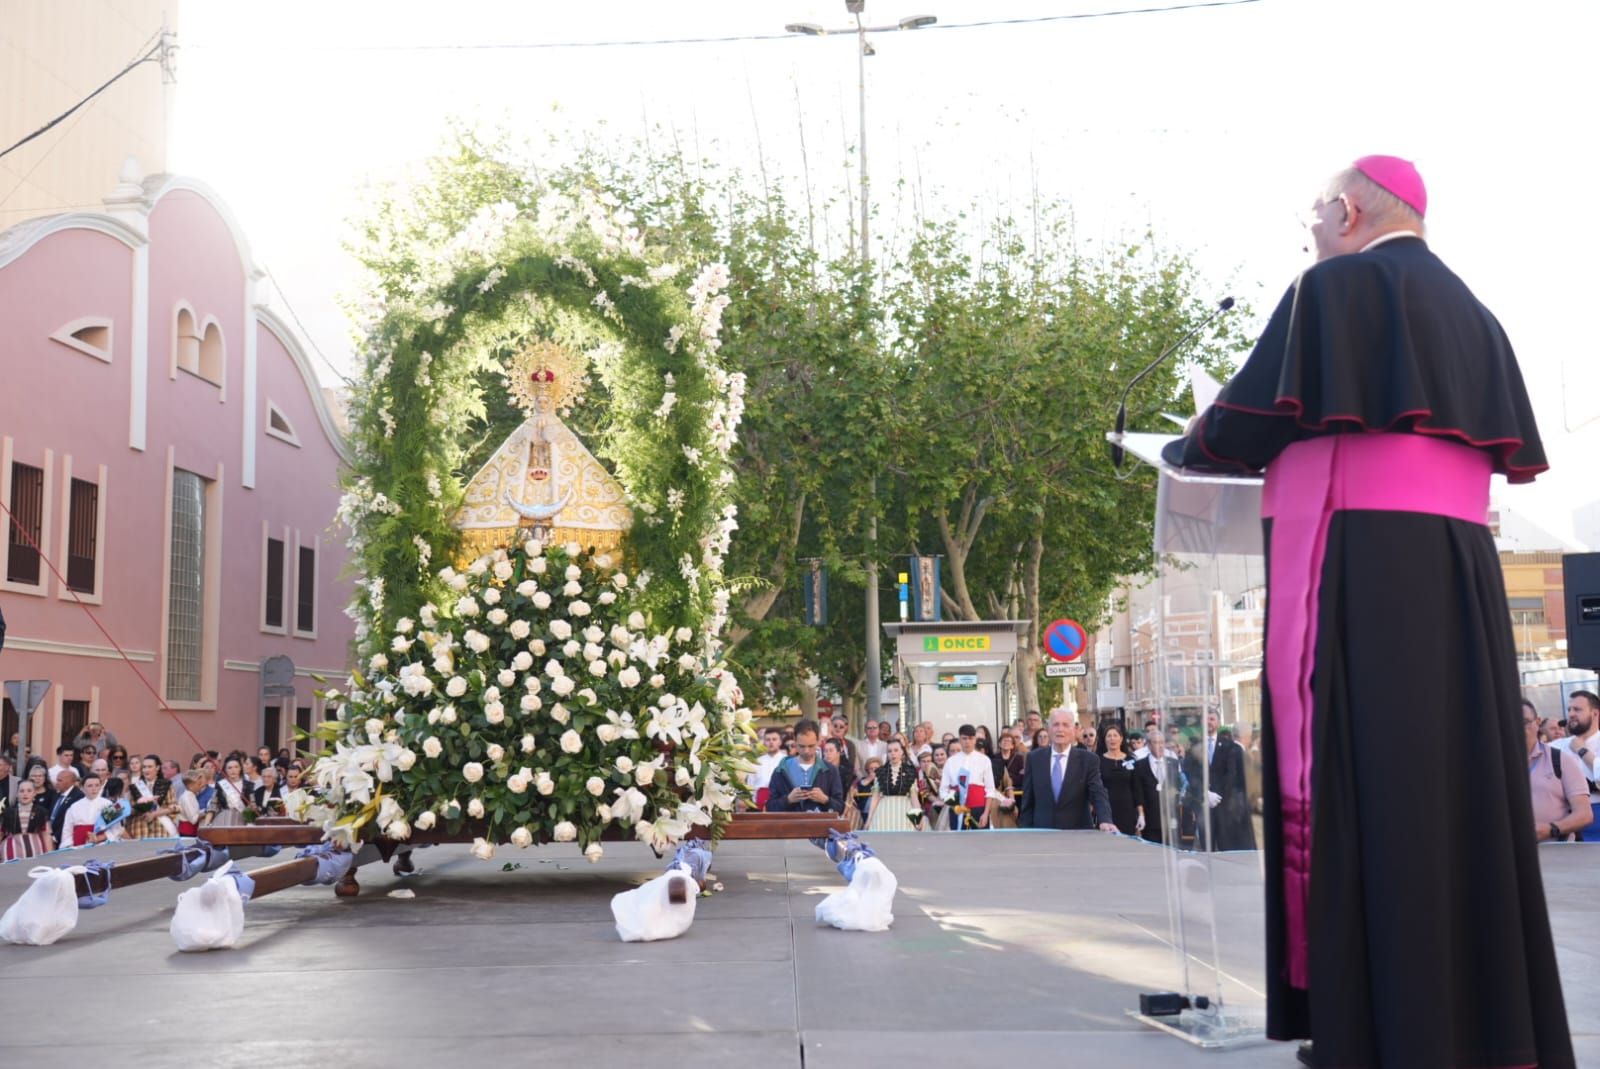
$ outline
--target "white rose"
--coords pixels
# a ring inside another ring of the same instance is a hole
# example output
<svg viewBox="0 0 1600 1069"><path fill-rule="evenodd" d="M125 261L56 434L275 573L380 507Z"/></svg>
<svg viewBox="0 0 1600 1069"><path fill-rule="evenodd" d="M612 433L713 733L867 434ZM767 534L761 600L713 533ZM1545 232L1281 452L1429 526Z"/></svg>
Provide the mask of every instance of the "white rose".
<svg viewBox="0 0 1600 1069"><path fill-rule="evenodd" d="M558 696L565 696L571 693L576 686L570 677L562 676L552 681L551 688Z"/></svg>
<svg viewBox="0 0 1600 1069"><path fill-rule="evenodd" d="M534 639L528 643L528 650L534 657L543 656L546 651L546 645L542 639Z"/></svg>
<svg viewBox="0 0 1600 1069"><path fill-rule="evenodd" d="M578 696L588 705L592 706L598 703L598 696L592 688L586 687L578 692Z"/></svg>
<svg viewBox="0 0 1600 1069"><path fill-rule="evenodd" d="M513 639L520 642L526 640L529 636L531 632L531 626L527 620L520 618L511 622L509 630Z"/></svg>
<svg viewBox="0 0 1600 1069"><path fill-rule="evenodd" d="M439 721L446 725L451 725L457 722L458 717L456 708L452 705L448 705L440 711Z"/></svg>
<svg viewBox="0 0 1600 1069"><path fill-rule="evenodd" d="M558 723L565 725L570 721L570 711L565 708L561 703L557 703L551 707L549 713L550 717Z"/></svg>
<svg viewBox="0 0 1600 1069"><path fill-rule="evenodd" d="M492 606L498 605L501 599L501 594L498 588L490 587L483 592L482 598L485 603Z"/></svg>
<svg viewBox="0 0 1600 1069"><path fill-rule="evenodd" d="M571 638L573 631L571 624L567 620L558 618L550 621L550 634L559 641L565 641Z"/></svg>
<svg viewBox="0 0 1600 1069"><path fill-rule="evenodd" d="M399 818L390 822L384 829L384 833L389 839L399 841L409 839L412 831L411 825L404 818Z"/></svg>
<svg viewBox="0 0 1600 1069"><path fill-rule="evenodd" d="M532 753L536 748L537 743L534 735L530 734L525 734L521 740L522 753Z"/></svg>
<svg viewBox="0 0 1600 1069"><path fill-rule="evenodd" d="M603 857L603 849L600 843L592 843L584 850L584 855L590 863L597 863Z"/></svg>
<svg viewBox="0 0 1600 1069"><path fill-rule="evenodd" d="M481 780L484 774L484 769L482 764L477 762L469 762L463 766L462 773L467 782L475 783Z"/></svg>
<svg viewBox="0 0 1600 1069"><path fill-rule="evenodd" d="M414 751L407 749L402 749L397 756L395 761L395 765L401 772L408 771L415 765L417 757Z"/></svg>
<svg viewBox="0 0 1600 1069"><path fill-rule="evenodd" d="M599 725L596 729L596 735L600 742L608 745L617 740L620 736L620 729L615 725L607 723Z"/></svg>
<svg viewBox="0 0 1600 1069"><path fill-rule="evenodd" d="M541 796L549 796L554 793L555 785L553 780L547 772L540 771L537 776L535 782L536 789Z"/></svg>
<svg viewBox="0 0 1600 1069"><path fill-rule="evenodd" d="M457 676L453 676L446 684L445 691L448 696L454 698L459 698L465 694L468 686L467 682L463 677Z"/></svg>
<svg viewBox="0 0 1600 1069"><path fill-rule="evenodd" d="M658 769L654 762L646 762L636 767L635 772L635 780L639 786L648 786L653 783Z"/></svg>
<svg viewBox="0 0 1600 1069"><path fill-rule="evenodd" d="M510 836L510 840L511 844L519 848L526 848L532 845L533 839L532 832L526 827L520 826L513 830Z"/></svg>
<svg viewBox="0 0 1600 1069"><path fill-rule="evenodd" d="M575 656L581 651L581 645L577 639L570 639L563 645L562 650L563 655L570 658Z"/></svg>
<svg viewBox="0 0 1600 1069"><path fill-rule="evenodd" d="M493 568L494 577L501 582L506 582L512 577L514 570L513 565L508 561L502 561L496 563Z"/></svg>
<svg viewBox="0 0 1600 1069"><path fill-rule="evenodd" d="M395 630L402 634L408 634L413 630L414 622L410 617L400 617L395 624Z"/></svg>
<svg viewBox="0 0 1600 1069"><path fill-rule="evenodd" d="M495 855L495 845L480 837L474 839L470 853L481 860L492 860Z"/></svg>
<svg viewBox="0 0 1600 1069"><path fill-rule="evenodd" d="M461 592L466 590L469 584L468 577L464 575L456 574L448 581L448 585L456 592Z"/></svg>
<svg viewBox="0 0 1600 1069"><path fill-rule="evenodd" d="M681 787L690 785L693 780L693 775L687 767L680 766L676 769L675 776L675 782L677 786Z"/></svg>
<svg viewBox="0 0 1600 1069"><path fill-rule="evenodd" d="M534 574L544 574L547 569L547 561L542 557L537 557L529 561L528 570Z"/></svg>
<svg viewBox="0 0 1600 1069"><path fill-rule="evenodd" d="M542 700L532 693L527 693L520 699L519 704L522 711L526 713L530 713L538 711L542 706Z"/></svg>
<svg viewBox="0 0 1600 1069"><path fill-rule="evenodd" d="M498 763L504 758L504 748L498 744L491 743L486 748L486 755L491 762Z"/></svg>
<svg viewBox="0 0 1600 1069"><path fill-rule="evenodd" d="M564 576L568 581L572 581L580 579L582 574L580 567L574 564L569 564L565 570Z"/></svg>
<svg viewBox="0 0 1600 1069"><path fill-rule="evenodd" d="M436 823L436 815L430 810L426 810L417 815L414 825L415 829L425 831L434 827Z"/></svg>
<svg viewBox="0 0 1600 1069"><path fill-rule="evenodd" d="M646 621L642 613L635 611L629 614L627 621L628 627L636 631L643 629L646 625Z"/></svg>
<svg viewBox="0 0 1600 1069"><path fill-rule="evenodd" d="M488 636L474 629L468 629L463 636L463 644L473 652L481 654L487 651L491 644Z"/></svg>
<svg viewBox="0 0 1600 1069"><path fill-rule="evenodd" d="M606 674L607 668L606 661L599 659L590 662L588 668L591 675L598 677L602 677Z"/></svg>
<svg viewBox="0 0 1600 1069"><path fill-rule="evenodd" d="M663 709L670 709L677 703L677 699L674 695L667 693L660 696L657 700L656 704Z"/></svg>
<svg viewBox="0 0 1600 1069"><path fill-rule="evenodd" d="M516 654L511 663L511 669L515 672L526 672L532 667L533 661L532 655L527 650L522 650Z"/></svg>
<svg viewBox="0 0 1600 1069"><path fill-rule="evenodd" d="M612 818L612 811L609 805L603 803L596 806L596 813L599 819L603 822L609 822Z"/></svg>
<svg viewBox="0 0 1600 1069"><path fill-rule="evenodd" d="M516 588L516 592L523 597L531 597L538 588L536 582L531 579L525 579Z"/></svg>
<svg viewBox="0 0 1600 1069"><path fill-rule="evenodd" d="M431 628L435 625L437 609L432 603L427 603L421 607L418 614L424 627Z"/></svg>
<svg viewBox="0 0 1600 1069"><path fill-rule="evenodd" d="M453 657L449 651L444 651L435 656L433 663L434 670L441 675L447 676L453 674L454 670L454 664Z"/></svg>
<svg viewBox="0 0 1600 1069"><path fill-rule="evenodd" d="M628 584L628 578L625 573L619 572L612 576L612 583L620 590L626 588Z"/></svg>
<svg viewBox="0 0 1600 1069"><path fill-rule="evenodd" d="M617 599L617 595L611 591L602 591L598 596L598 601L603 605L612 605ZM598 844L593 845L598 846Z"/></svg>
<svg viewBox="0 0 1600 1069"><path fill-rule="evenodd" d="M659 689L665 685L665 678L661 673L656 673L650 677L648 684L651 689Z"/></svg>
<svg viewBox="0 0 1600 1069"><path fill-rule="evenodd" d="M553 680L560 677L565 674L564 668L560 661L554 657L546 661L544 668L544 673Z"/></svg>
<svg viewBox="0 0 1600 1069"><path fill-rule="evenodd" d="M369 663L369 670L374 673L389 668L389 662L387 656L382 653L374 654Z"/></svg>
<svg viewBox="0 0 1600 1069"><path fill-rule="evenodd" d="M679 627L675 633L675 640L681 643L687 642L691 639L693 634L692 629L686 627Z"/></svg>
<svg viewBox="0 0 1600 1069"><path fill-rule="evenodd" d="M408 652L413 644L414 641L402 635L398 635L392 640L391 649L393 652L402 653Z"/></svg>
<svg viewBox="0 0 1600 1069"><path fill-rule="evenodd" d="M634 667L630 665L624 668L618 673L617 680L624 688L631 688L637 686L641 680L641 673Z"/></svg>
<svg viewBox="0 0 1600 1069"><path fill-rule="evenodd" d="M697 658L692 653L684 653L677 659L677 663L680 669L685 672L692 672L696 670L698 666Z"/></svg>
<svg viewBox="0 0 1600 1069"><path fill-rule="evenodd" d="M482 693L482 699L486 702L498 701L501 696L501 692L498 686L490 686Z"/></svg>
<svg viewBox="0 0 1600 1069"><path fill-rule="evenodd" d="M553 828L552 839L557 842L568 842L575 841L577 837L577 830L574 824L569 821L561 821Z"/></svg>
<svg viewBox="0 0 1600 1069"><path fill-rule="evenodd" d="M486 703L485 710L485 717L489 724L494 725L501 724L505 719L504 705L498 701Z"/></svg>
<svg viewBox="0 0 1600 1069"><path fill-rule="evenodd" d="M583 748L582 739L576 731L569 729L562 734L560 741L561 750L569 754L575 754L581 752Z"/></svg>
<svg viewBox="0 0 1600 1069"><path fill-rule="evenodd" d="M488 556L478 558L471 563L468 568L468 572L473 576L481 576L487 572L490 561Z"/></svg>
<svg viewBox="0 0 1600 1069"><path fill-rule="evenodd" d="M517 677L516 672L509 668L504 668L497 673L496 680L499 686L507 688L512 687L515 683Z"/></svg>
<svg viewBox="0 0 1600 1069"><path fill-rule="evenodd" d="M530 785L529 780L520 773L515 773L507 778L507 787L513 794L521 794L525 793Z"/></svg>
<svg viewBox="0 0 1600 1069"><path fill-rule="evenodd" d="M592 611L591 606L586 602L582 600L575 600L569 603L568 608L569 614L575 617L586 617L590 615Z"/></svg>
<svg viewBox="0 0 1600 1069"><path fill-rule="evenodd" d="M429 736L423 742L422 746L424 755L430 759L437 759L442 752L442 744L438 738L434 736Z"/></svg>
<svg viewBox="0 0 1600 1069"><path fill-rule="evenodd" d="M498 627L503 626L507 623L509 616L505 609L497 607L491 610L486 616L487 621L491 624ZM488 593L496 593L492 588Z"/></svg>
<svg viewBox="0 0 1600 1069"><path fill-rule="evenodd" d="M562 592L565 597L574 598L582 593L582 584L576 581L569 581L562 587Z"/></svg>
<svg viewBox="0 0 1600 1069"><path fill-rule="evenodd" d="M364 728L367 734L372 741L378 741L382 737L384 730L384 725L381 719L374 718L368 718L364 724Z"/></svg>
<svg viewBox="0 0 1600 1069"><path fill-rule="evenodd" d="M480 610L477 601L468 594L459 599L455 606L455 611L458 616L463 617L470 617L478 614Z"/></svg>
<svg viewBox="0 0 1600 1069"><path fill-rule="evenodd" d="M626 775L632 772L634 768L634 763L630 757L626 755L621 755L616 758L615 766L619 773Z"/></svg>
<svg viewBox="0 0 1600 1069"><path fill-rule="evenodd" d="M467 813L469 817L477 819L484 816L485 810L482 801L478 798L474 797L469 802L467 809Z"/></svg>
<svg viewBox="0 0 1600 1069"><path fill-rule="evenodd" d="M532 596L531 602L538 610L545 610L549 608L552 600L549 594L543 591L537 591Z"/></svg>
<svg viewBox="0 0 1600 1069"><path fill-rule="evenodd" d="M601 658L604 652L603 648L590 641L583 648L583 659L588 662Z"/></svg>
<svg viewBox="0 0 1600 1069"><path fill-rule="evenodd" d="M595 797L599 797L603 795L605 791L605 782L600 776L591 776L586 780L585 787L588 792Z"/></svg>

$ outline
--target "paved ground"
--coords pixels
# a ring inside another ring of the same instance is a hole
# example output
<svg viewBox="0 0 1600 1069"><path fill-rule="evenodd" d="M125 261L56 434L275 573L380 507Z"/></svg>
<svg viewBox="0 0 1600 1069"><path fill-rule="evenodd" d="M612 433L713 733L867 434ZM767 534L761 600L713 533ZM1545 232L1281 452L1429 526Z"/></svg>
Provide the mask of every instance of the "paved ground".
<svg viewBox="0 0 1600 1069"><path fill-rule="evenodd" d="M725 892L701 903L695 927L679 941L623 945L611 926L608 897L660 871L648 852L629 843L591 866L569 848L505 852L491 864L474 860L459 846L418 852L423 874L399 882L382 866L364 867L360 899L337 901L328 888L297 888L248 904L246 939L233 951L178 955L166 930L179 886L167 881L117 891L108 907L81 914L78 930L51 948L0 947L0 1065L40 1064L97 1036L108 1059L146 1069L190 1067L581 1065L586 1069L647 1064L811 1069L956 1066L1292 1068L1293 1051L1278 1043L1207 1053L1128 1019L1139 991L1176 987L1160 850L1092 833L1007 833L961 835L876 835L874 845L901 882L894 928L888 933L848 933L815 927L812 909L840 880L818 850L804 843L725 844L717 854ZM1595 947L1597 846L1541 848L1580 1065L1600 1066L1600 1007L1586 996L1600 988L1600 948ZM1260 1003L1260 879L1253 854L1220 858L1214 901L1223 923L1224 992L1232 1005ZM9 905L26 884L26 864L0 865L0 905ZM111 855L130 859L151 849L132 844ZM415 899L387 897L397 887L412 888Z"/></svg>

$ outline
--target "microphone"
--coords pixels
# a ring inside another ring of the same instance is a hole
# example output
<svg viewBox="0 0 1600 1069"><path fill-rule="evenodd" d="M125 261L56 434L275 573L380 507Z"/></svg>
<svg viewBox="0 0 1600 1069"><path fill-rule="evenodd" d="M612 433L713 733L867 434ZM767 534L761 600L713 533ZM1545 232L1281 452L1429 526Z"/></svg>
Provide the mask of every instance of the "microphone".
<svg viewBox="0 0 1600 1069"><path fill-rule="evenodd" d="M1173 354L1217 318L1234 307L1235 300L1230 296L1222 299L1217 306L1207 317L1164 350L1152 361L1134 376L1122 393L1116 415L1111 455L1114 467L1120 472L1125 460L1125 452L1122 443L1127 417L1126 402L1132 389Z"/></svg>

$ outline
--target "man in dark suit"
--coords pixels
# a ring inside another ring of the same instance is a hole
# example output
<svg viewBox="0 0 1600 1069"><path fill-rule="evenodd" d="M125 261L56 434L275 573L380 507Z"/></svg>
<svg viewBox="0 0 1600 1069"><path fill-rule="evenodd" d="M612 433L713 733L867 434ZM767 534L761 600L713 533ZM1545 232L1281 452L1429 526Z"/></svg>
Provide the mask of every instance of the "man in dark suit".
<svg viewBox="0 0 1600 1069"><path fill-rule="evenodd" d="M1071 714L1059 708L1051 712L1049 726L1051 745L1047 748L1037 748L1029 753L1019 817L1021 827L1065 830L1098 828L1102 831L1116 833L1110 802L1101 778L1099 757L1075 744L1077 737L1077 725Z"/></svg>
<svg viewBox="0 0 1600 1069"><path fill-rule="evenodd" d="M1216 712L1208 712L1206 720L1206 736L1194 745L1185 763L1191 807L1198 818L1198 848L1222 850L1253 850L1256 846L1246 786L1244 749L1233 739L1231 732L1220 730L1220 718ZM1201 762L1208 767L1209 783L1202 788ZM1203 817L1209 809L1209 822Z"/></svg>
<svg viewBox="0 0 1600 1069"><path fill-rule="evenodd" d="M1182 775L1179 760L1167 753L1164 737L1158 727L1146 737L1147 753L1137 761L1135 775L1136 796L1145 807L1146 823L1141 835L1148 841L1158 843L1177 840L1176 832L1181 794ZM1166 801L1165 811L1162 806L1163 797Z"/></svg>
<svg viewBox="0 0 1600 1069"><path fill-rule="evenodd" d="M66 812L75 803L85 797L84 793L78 785L79 777L75 769L69 767L55 769L55 798L50 807L50 821L53 841L59 848L61 844L60 837Z"/></svg>
<svg viewBox="0 0 1600 1069"><path fill-rule="evenodd" d="M772 774L766 808L770 812L821 812L844 813L845 787L838 769L821 758L818 747L819 727L814 720L802 720L795 725L794 734L797 753L782 760Z"/></svg>

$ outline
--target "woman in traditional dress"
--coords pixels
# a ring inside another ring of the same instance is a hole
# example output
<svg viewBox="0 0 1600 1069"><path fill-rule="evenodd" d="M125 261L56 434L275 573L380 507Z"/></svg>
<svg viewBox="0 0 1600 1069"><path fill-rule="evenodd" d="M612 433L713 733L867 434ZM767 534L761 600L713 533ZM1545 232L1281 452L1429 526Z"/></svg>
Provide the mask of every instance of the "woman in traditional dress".
<svg viewBox="0 0 1600 1069"><path fill-rule="evenodd" d="M1101 777L1111 803L1113 821L1121 833L1132 837L1144 829L1146 818L1140 790L1136 790L1135 773L1136 762L1124 749L1124 738L1120 725L1107 724L1102 733Z"/></svg>
<svg viewBox="0 0 1600 1069"><path fill-rule="evenodd" d="M887 761L877 771L874 792L869 812L868 831L905 831L916 829L910 816L914 808L920 810L920 799L917 787L919 776L917 767L908 758L903 741L896 739L889 743Z"/></svg>
<svg viewBox="0 0 1600 1069"><path fill-rule="evenodd" d="M250 807L251 788L244 778L243 764L238 757L230 756L224 765L222 777L217 780L212 798L202 823L206 825L224 827L245 824L244 813Z"/></svg>
<svg viewBox="0 0 1600 1069"><path fill-rule="evenodd" d="M920 829L929 831L948 830L948 825L940 791L945 753L942 744L934 744L929 752L925 753L919 761L919 769L915 787L925 818Z"/></svg>
<svg viewBox="0 0 1600 1069"><path fill-rule="evenodd" d="M16 802L0 814L0 861L9 861L35 857L53 849L49 824L49 810L36 802L37 794L34 783L29 779L18 784Z"/></svg>
<svg viewBox="0 0 1600 1069"><path fill-rule="evenodd" d="M177 833L175 819L177 808L170 783L160 776L159 763L155 757L144 757L141 762L139 778L134 779L129 785L129 799L135 812L125 822L126 838L133 839L175 837Z"/></svg>

